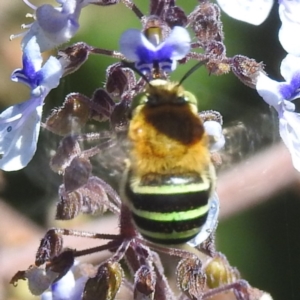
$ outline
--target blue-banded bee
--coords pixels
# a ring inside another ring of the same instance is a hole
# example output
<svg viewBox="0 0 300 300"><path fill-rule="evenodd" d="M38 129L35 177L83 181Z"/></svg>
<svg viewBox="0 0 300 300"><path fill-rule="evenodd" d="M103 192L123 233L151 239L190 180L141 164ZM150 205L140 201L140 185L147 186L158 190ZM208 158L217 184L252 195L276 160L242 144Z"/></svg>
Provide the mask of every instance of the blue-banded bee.
<svg viewBox="0 0 300 300"><path fill-rule="evenodd" d="M128 138L131 143L130 157L121 188L121 196L132 213L133 220L140 233L148 240L162 244L181 244L192 240L192 245L198 245L205 240L216 225L219 205L217 196L214 192L215 188L216 175L210 152L211 137L207 134L203 119L199 116L197 99L192 93L185 91L181 83L194 69L187 73L179 84L163 79L164 71L171 70L174 63L172 59L165 59L159 52L167 52L164 48L169 49L174 35L180 32L183 36L184 41L188 40L184 28L175 28L163 44L161 28L153 26L146 29L145 35L149 44L145 44L143 52L139 57L138 51L133 51L134 55L130 54L131 48L138 49L138 43L124 46L121 39L121 48L132 57L138 56L138 64L136 63L139 72L147 72L154 80L148 81L145 90L133 100L130 113L130 121L128 131ZM143 37L140 33L128 31L124 35L127 40L140 41ZM221 125L215 121L216 125L221 130ZM143 53L148 51L147 56ZM176 49L177 57L179 51Z"/></svg>
<svg viewBox="0 0 300 300"><path fill-rule="evenodd" d="M212 198L214 194L216 177L215 170L211 160L209 148L209 139L202 121L198 114L197 101L194 95L184 89L180 84L168 82L164 80L157 79L150 82L143 93L137 97L133 103L128 135L132 145L130 160L123 182L122 191L123 198L132 211L133 219L140 233L148 240L164 244L173 244L184 243L196 237L205 223L211 207Z"/></svg>

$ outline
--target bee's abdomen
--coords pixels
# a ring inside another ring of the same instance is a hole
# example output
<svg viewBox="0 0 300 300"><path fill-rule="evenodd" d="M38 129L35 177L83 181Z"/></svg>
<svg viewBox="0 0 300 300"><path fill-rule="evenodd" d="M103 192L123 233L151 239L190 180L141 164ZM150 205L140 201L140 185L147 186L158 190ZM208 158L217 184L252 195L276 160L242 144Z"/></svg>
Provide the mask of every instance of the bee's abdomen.
<svg viewBox="0 0 300 300"><path fill-rule="evenodd" d="M154 242L164 244L180 244L188 241L197 235L206 220L209 209L209 200L211 192L211 184L210 179L201 177L197 174L193 174L175 175L168 175L152 174L138 183L130 180L130 175L128 178L125 187L125 192L128 204L131 208L133 219L140 233L147 239Z"/></svg>

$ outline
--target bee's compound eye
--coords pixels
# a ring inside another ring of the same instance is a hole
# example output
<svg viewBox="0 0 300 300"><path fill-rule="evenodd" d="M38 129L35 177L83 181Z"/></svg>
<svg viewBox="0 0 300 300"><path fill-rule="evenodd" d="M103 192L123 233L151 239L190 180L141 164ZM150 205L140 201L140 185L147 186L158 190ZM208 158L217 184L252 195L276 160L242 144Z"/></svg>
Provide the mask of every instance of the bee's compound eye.
<svg viewBox="0 0 300 300"><path fill-rule="evenodd" d="M182 97L183 98L185 99L185 102L188 102L197 106L198 104L196 97L191 92L185 91L184 92L184 93Z"/></svg>
<svg viewBox="0 0 300 300"><path fill-rule="evenodd" d="M177 104L181 104L185 103L189 101L188 97L184 96L180 96L178 97L177 97L175 101Z"/></svg>

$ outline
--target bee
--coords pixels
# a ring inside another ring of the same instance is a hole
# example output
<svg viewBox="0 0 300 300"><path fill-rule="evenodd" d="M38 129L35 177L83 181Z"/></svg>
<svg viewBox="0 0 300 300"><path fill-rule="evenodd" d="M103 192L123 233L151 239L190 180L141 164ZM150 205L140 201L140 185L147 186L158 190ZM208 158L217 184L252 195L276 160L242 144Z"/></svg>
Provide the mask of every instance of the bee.
<svg viewBox="0 0 300 300"><path fill-rule="evenodd" d="M138 230L144 238L155 243L166 244L181 244L199 237L202 228L215 226L218 213L218 197L214 194L216 178L216 173L211 158L209 147L209 138L202 121L198 114L197 98L180 84L160 79L154 79L147 84L145 91L136 97L132 103L128 137L131 143L130 159L124 177L121 190L121 196L131 211L133 220Z"/></svg>
<svg viewBox="0 0 300 300"><path fill-rule="evenodd" d="M121 39L121 51L128 57L136 61L135 66L128 65L123 61L123 67L129 67L143 78L147 85L133 97L128 114L128 125L127 132L128 148L125 153L129 155L126 160L127 166L122 178L120 188L120 195L123 202L130 210L133 222L138 232L146 239L155 243L171 245L189 242L194 246L201 244L216 227L219 209L219 203L215 190L216 174L211 155L211 146L215 144L215 134L210 132L206 125L212 121L218 125L221 133L221 126L213 113L206 115L198 112L198 102L195 96L183 88L182 83L190 74L206 62L201 62L196 65L181 79L179 83L170 81L165 74L171 71L175 59L180 59L179 54L184 57L189 49L189 37L187 31L181 27L175 27L168 37L163 41L161 28L154 25L145 30L145 37L139 30L130 30L124 33ZM174 39L178 34L183 38L174 46ZM140 43L146 36L146 41L141 48ZM143 48L141 56L136 50ZM174 54L169 51L170 47L174 48ZM109 164L114 159L107 159ZM163 56L168 51L168 57ZM109 154L114 150L109 148Z"/></svg>

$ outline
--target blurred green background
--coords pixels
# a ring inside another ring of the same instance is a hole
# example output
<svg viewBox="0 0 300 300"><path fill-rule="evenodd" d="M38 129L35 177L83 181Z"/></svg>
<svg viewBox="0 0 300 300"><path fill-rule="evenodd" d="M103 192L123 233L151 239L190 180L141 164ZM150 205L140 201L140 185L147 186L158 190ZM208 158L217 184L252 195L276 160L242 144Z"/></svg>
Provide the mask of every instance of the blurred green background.
<svg viewBox="0 0 300 300"><path fill-rule="evenodd" d="M271 199L246 211L242 211L229 218L222 219L217 230L217 248L225 254L233 266L237 266L244 278L254 286L271 293L274 299L283 299L296 300L300 299L300 291L298 287L300 262L300 193L299 184L294 183ZM226 126L232 126L233 122L242 121L247 129L244 133L245 137L238 142L243 143L242 148L251 155L278 140L276 118L255 91L245 86L232 74L217 77L208 75L203 68L190 76L184 83L185 88L196 94L201 103L201 110L212 109L221 112ZM57 187L60 182L59 176L54 175L49 168L46 153L49 147L55 148L58 141L52 134L41 133L38 153L28 167L18 172L2 173L1 196L4 201L41 226L52 226L48 213L57 197ZM285 54L278 41L277 35L280 24L276 7L274 6L270 16L263 24L257 27L231 19L224 14L222 16L228 57L242 54L265 63L267 71L273 79L281 80L279 69L281 61ZM9 80L10 73L21 65L20 39L8 40L10 34L21 32L19 24L31 22L23 16L31 10L20 0L11 0L0 3L0 70L2 79L0 83L0 108L4 109L10 105L26 100L28 96L28 89ZM130 10L121 3L115 6L105 7L89 6L83 9L80 19L81 28L71 42L82 41L94 46L118 50L118 40L122 32L128 28L141 28L140 22ZM69 92L78 92L90 96L97 87L103 86L106 68L117 60L101 56L90 56L87 62L75 73L63 79L58 89L54 90L47 99L45 111L59 105ZM188 69L196 63L191 61L181 66L171 75L172 80L179 80ZM198 1L176 1L187 13L191 11ZM3 255L10 245L1 242L5 237L0 237L1 260L7 260ZM134 1L142 11L147 15L148 1ZM4 291L2 295L3 299L18 299L16 295L8 294ZM5 276L2 283L3 289L8 288ZM32 1L33 4L39 5L43 1ZM25 269L28 265L21 265L19 269ZM265 184L272 185L272 179ZM18 270L11 269L11 275ZM6 231L6 235L11 235L10 231ZM32 253L32 263L34 258L34 253ZM258 173L257 177L263 175Z"/></svg>

